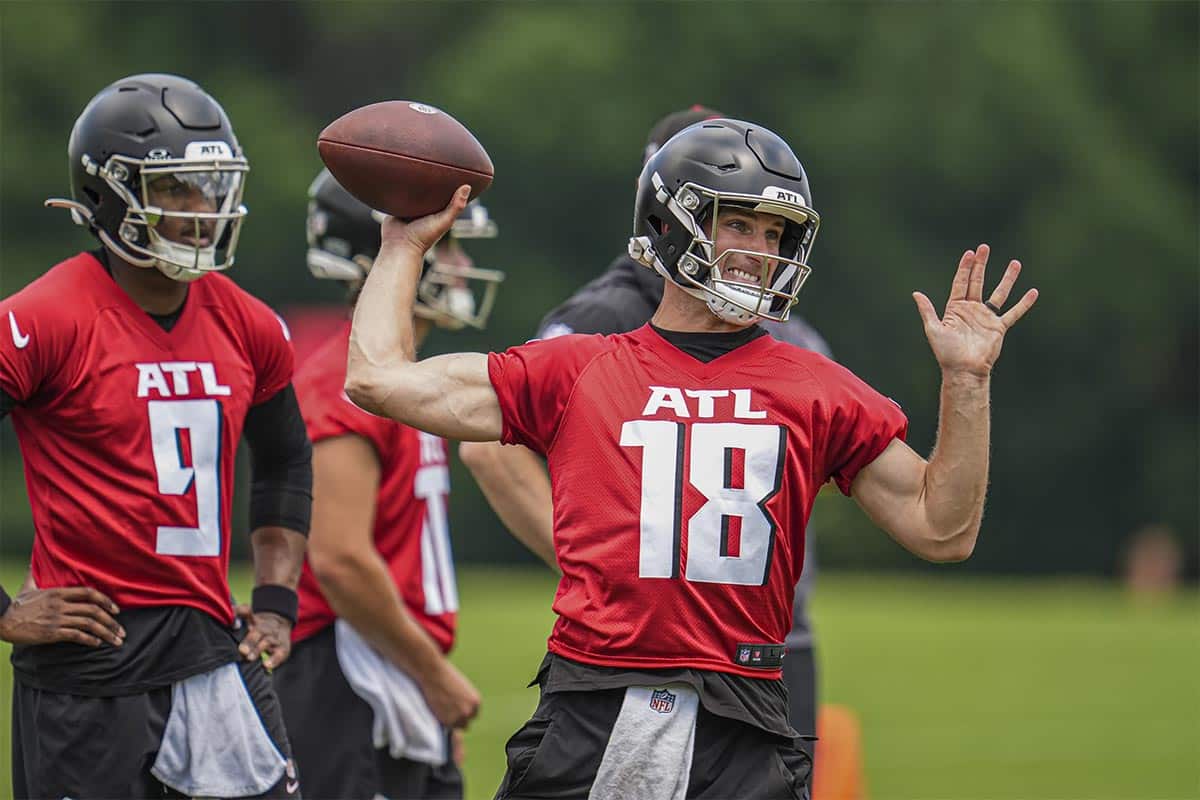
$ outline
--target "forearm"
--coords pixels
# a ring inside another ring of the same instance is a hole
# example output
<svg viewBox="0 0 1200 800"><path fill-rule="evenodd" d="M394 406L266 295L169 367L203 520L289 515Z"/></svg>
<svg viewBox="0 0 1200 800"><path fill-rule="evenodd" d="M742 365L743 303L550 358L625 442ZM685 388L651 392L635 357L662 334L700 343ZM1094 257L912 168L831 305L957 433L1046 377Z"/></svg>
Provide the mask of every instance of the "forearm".
<svg viewBox="0 0 1200 800"><path fill-rule="evenodd" d="M384 561L373 550L368 553L343 554L333 561L322 564L314 571L323 593L336 614L347 622L387 659L420 683L434 674L442 665L445 657L436 643L405 607Z"/></svg>
<svg viewBox="0 0 1200 800"><path fill-rule="evenodd" d="M416 288L424 255L409 244L385 240L369 274L354 310L347 365L347 388L364 387L362 400L383 406L386 399L368 389L380 385L380 374L394 370L415 360L413 313ZM352 398L362 406L359 397L352 393Z"/></svg>
<svg viewBox="0 0 1200 800"><path fill-rule="evenodd" d="M525 447L501 445L497 443L463 443L460 447L460 456L473 475L492 508L512 535L553 569L559 571L553 543L553 513L551 487L545 467L537 455Z"/></svg>
<svg viewBox="0 0 1200 800"><path fill-rule="evenodd" d="M959 544L968 554L973 547L981 522L988 478L990 435L990 377L962 372L943 374L937 443L925 469L922 505L932 535L938 542Z"/></svg>
<svg viewBox="0 0 1200 800"><path fill-rule="evenodd" d="M295 590L298 585L307 544L306 537L300 533L286 528L274 526L265 526L257 529L251 534L251 542L256 586L273 585L281 585Z"/></svg>
<svg viewBox="0 0 1200 800"><path fill-rule="evenodd" d="M488 376L487 356L476 353L449 354L417 362L414 357L413 302L422 255L409 245L385 241L356 305L349 347L345 391L352 401L365 410L447 438L471 441L492 441L500 438L502 427L499 405Z"/></svg>

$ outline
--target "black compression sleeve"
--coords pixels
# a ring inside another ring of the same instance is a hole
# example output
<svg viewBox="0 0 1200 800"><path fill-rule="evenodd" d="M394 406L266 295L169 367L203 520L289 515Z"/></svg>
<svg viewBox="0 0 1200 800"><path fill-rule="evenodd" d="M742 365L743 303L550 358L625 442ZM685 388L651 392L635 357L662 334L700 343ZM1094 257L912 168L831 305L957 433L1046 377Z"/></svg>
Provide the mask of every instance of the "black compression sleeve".
<svg viewBox="0 0 1200 800"><path fill-rule="evenodd" d="M310 527L312 494L312 448L293 388L290 384L270 399L250 409L246 416L243 434L252 455L252 476L250 510L250 531L266 526L280 526L307 535Z"/></svg>
<svg viewBox="0 0 1200 800"><path fill-rule="evenodd" d="M0 420L6 416L18 405L17 401L4 391L0 389Z"/></svg>

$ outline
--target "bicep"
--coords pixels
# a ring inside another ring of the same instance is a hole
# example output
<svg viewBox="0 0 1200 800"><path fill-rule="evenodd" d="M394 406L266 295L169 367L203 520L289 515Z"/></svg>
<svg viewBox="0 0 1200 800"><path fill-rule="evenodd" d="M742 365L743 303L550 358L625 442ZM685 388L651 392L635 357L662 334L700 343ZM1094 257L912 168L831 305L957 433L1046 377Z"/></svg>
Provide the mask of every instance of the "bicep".
<svg viewBox="0 0 1200 800"><path fill-rule="evenodd" d="M872 521L908 549L912 550L923 528L923 509L924 479L927 462L900 439L893 439L887 447L872 461L861 469L851 485L851 495Z"/></svg>
<svg viewBox="0 0 1200 800"><path fill-rule="evenodd" d="M499 401L489 377L487 355L478 353L455 353L392 366L374 368L366 378L347 382L346 390L352 400L367 411L393 419L421 430L447 438L465 441L497 441L502 435L502 417Z"/></svg>
<svg viewBox="0 0 1200 800"><path fill-rule="evenodd" d="M381 476L381 468L375 449L366 438L355 434L319 440L313 449L314 490L313 519L310 536L310 553L315 560L372 546L376 502Z"/></svg>

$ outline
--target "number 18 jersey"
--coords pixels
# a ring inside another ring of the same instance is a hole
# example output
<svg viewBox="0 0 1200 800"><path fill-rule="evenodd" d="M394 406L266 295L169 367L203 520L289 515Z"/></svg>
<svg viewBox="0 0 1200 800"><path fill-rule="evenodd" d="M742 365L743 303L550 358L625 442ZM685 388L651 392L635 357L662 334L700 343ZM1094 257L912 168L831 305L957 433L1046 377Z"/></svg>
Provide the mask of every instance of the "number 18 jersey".
<svg viewBox="0 0 1200 800"><path fill-rule="evenodd" d="M847 494L856 475L907 429L901 409L837 364L817 354L763 335L705 364L676 348L647 325L631 333L612 336L567 336L532 342L489 357L489 373L503 414L503 442L525 445L547 456L552 481L555 548L563 574L553 606L559 617L549 641L549 651L584 663L623 668L694 668L777 679L781 646L790 628L793 592L802 569L804 528L818 489L830 478Z"/></svg>
<svg viewBox="0 0 1200 800"><path fill-rule="evenodd" d="M31 572L39 588L86 585L107 594L123 609L156 606L187 606L201 610L227 625L233 621L227 578L230 519L236 449L247 410L279 392L290 382L294 356L283 324L269 308L221 275L209 275L191 284L180 316L170 331L164 330L123 291L94 256L84 253L69 259L0 304L0 388L20 403L11 415L20 442L35 530Z"/></svg>

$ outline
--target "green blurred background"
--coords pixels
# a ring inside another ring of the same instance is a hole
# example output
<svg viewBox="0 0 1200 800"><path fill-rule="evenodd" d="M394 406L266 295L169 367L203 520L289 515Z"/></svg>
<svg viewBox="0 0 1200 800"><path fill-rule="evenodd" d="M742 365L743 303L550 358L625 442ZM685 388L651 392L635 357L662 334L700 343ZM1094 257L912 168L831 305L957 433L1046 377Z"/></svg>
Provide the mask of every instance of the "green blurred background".
<svg viewBox="0 0 1200 800"><path fill-rule="evenodd" d="M933 446L938 375L909 295L914 288L944 298L957 256L986 240L999 263L1017 256L1043 297L1008 340L994 378L992 483L987 516L975 557L959 567L947 602L969 598L972 578L1000 602L978 625L980 650L947 646L946 654L986 666L996 650L1016 660L1041 656L1036 640L1005 640L1002 626L1033 626L1043 597L1078 605L1081 620L1125 620L1110 648L1090 644L1096 660L1122 658L1177 602L1136 611L1105 580L1120 576L1134 535L1152 528L1176 543L1179 569L1194 580L1198 555L1198 359L1200 7L1196 2L1090 3L320 3L43 3L0 3L0 295L8 295L93 240L40 201L67 192L66 139L75 116L99 87L142 70L177 72L197 80L224 103L252 165L245 201L251 210L232 277L282 311L341 300L338 287L308 278L304 263L305 188L320 166L313 141L324 124L353 107L383 99L419 99L443 107L474 131L493 157L498 177L485 199L501 227L500 239L471 248L477 263L509 272L488 331L436 336L431 349L496 349L527 339L544 313L623 250L646 130L661 114L698 102L768 125L790 141L809 173L823 225L798 311L819 328L843 363L904 406L911 419L910 443L920 452ZM894 606L895 625L936 626L938 605L897 606L908 580L936 595L946 574L870 579L886 571L949 572L918 563L876 531L850 501L822 497L815 516L821 565L832 573L817 592L827 694L845 688L843 668L865 670L900 654L866 649L881 632L822 617L843 600L826 594L849 586L864 605ZM1170 685L1194 722L1171 735L1188 757L1149 795L1069 781L1086 754L1056 763L1063 779L1044 794L1023 790L1020 778L963 794L934 778L947 731L892 749L892 736L870 740L875 758L930 757L921 767L933 782L877 783L879 797L1200 796L1200 667L1194 590L1187 591L1169 659L1185 659ZM492 564L530 559L503 531L466 473L456 467L452 520L458 561ZM16 440L7 424L0 431L0 559L9 574L27 562L31 529ZM1062 720L1063 730L1107 731L1112 750L1088 750L1108 766L1144 734L1123 712ZM1062 706L1134 709L1137 692L1098 685ZM867 726L903 685L883 674L871 692L842 696L858 702ZM925 699L966 725L991 724L960 697ZM1085 576L1093 590L1057 596L1066 576ZM915 655L920 643L897 636L902 654Z"/></svg>

